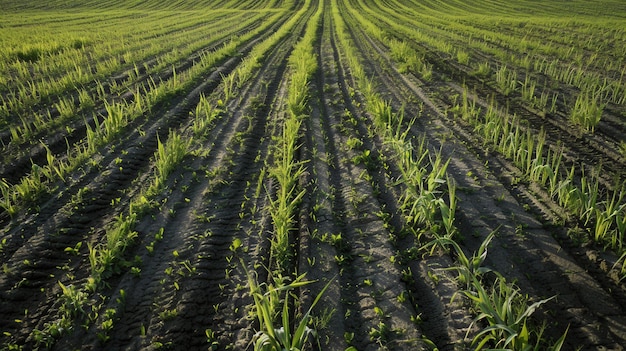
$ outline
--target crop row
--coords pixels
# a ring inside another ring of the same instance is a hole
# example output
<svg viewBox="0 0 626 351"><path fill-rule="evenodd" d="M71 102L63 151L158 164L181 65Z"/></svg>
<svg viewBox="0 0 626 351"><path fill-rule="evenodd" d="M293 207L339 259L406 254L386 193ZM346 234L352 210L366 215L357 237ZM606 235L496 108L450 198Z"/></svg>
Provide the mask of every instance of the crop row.
<svg viewBox="0 0 626 351"><path fill-rule="evenodd" d="M366 108L374 120L378 135L382 136L385 143L389 148L390 158L402 173L402 178L398 181L405 189L399 203L409 230L418 236L418 242L425 242L426 238L421 237L424 233L436 238L423 248L439 245L455 247L459 265L449 269L459 271L458 284L466 284L466 289L462 291L474 305L478 312L473 324L485 320L488 324L472 339L472 344L478 349L491 345L495 347L505 347L520 350L530 347L542 347L557 351L563 343L565 335L552 345L543 340L541 327L532 327L526 321L537 307L548 300L531 304L528 300L519 298L519 290L496 272L499 278L494 282L481 276L488 270L479 268L486 255L486 248L494 233L485 239L481 251L473 259L468 259L455 241L457 230L454 223L457 199L455 193L455 185L446 172L448 162L443 160L440 154L431 155L422 140L416 144L406 137L414 120L406 125L402 113L393 113L390 105L375 92L371 80L367 78L357 56L353 45L346 35L339 12L334 11L335 19L339 33L344 33L340 39L358 86L367 103ZM428 340L424 339L425 344L433 346ZM352 13L348 9L343 14ZM491 291L488 286L495 286Z"/></svg>
<svg viewBox="0 0 626 351"><path fill-rule="evenodd" d="M563 146L555 145L546 146L545 131L537 132L521 123L519 117L512 117L498 109L493 97L485 111L481 112L475 101L469 98L465 87L460 101L454 101L449 111L468 120L485 144L492 144L504 157L513 161L526 176L528 180L542 184L556 203L564 208L583 224L589 228L590 238L619 252L621 256L619 264L626 257L623 253L624 230L626 226L626 204L624 204L624 184L619 182L604 189L600 186L599 167L590 172L574 164L568 167L562 166ZM401 41L388 34L358 11L353 11L354 15L367 31L389 48L390 55L396 62L400 72L417 74L422 79L429 80L431 74L427 63L422 61L423 57L405 41ZM589 125L591 129L598 123L601 112L591 99L585 100L585 94L580 94L573 107L573 114L585 119L594 118L595 122ZM501 91L517 89L517 76L514 71L507 70L505 65L496 74ZM533 101L537 99L534 93L534 83L528 83L528 75L522 85L522 94L526 100ZM547 95L541 94L543 108L548 105ZM553 97L548 113L554 112L556 103ZM397 26L398 30L410 35L409 31L402 30L402 26Z"/></svg>
<svg viewBox="0 0 626 351"><path fill-rule="evenodd" d="M507 95L517 91L532 108L555 114L557 110L585 130L592 131L599 122L605 108L611 108L610 114L622 112L626 101L626 90L624 78L624 52L612 52L610 42L623 42L623 32L613 30L614 25L611 21L589 24L579 29L577 23L563 23L574 28L570 31L561 31L547 42L544 35L533 36L532 31L522 29L518 32L510 33L499 31L500 23L484 20L468 22L461 17L438 13L431 9L424 12L417 6L408 6L402 2L394 2L393 6L382 6L369 2L354 2L360 9L359 17L377 20L388 25L389 31L378 30L379 37L388 36L393 32L402 33L423 48L418 51L418 57L430 55L429 51L434 51L439 56L446 57L466 71L490 81L500 81L506 76L503 86ZM580 49L572 46L578 44L579 31L606 32L612 39L597 47ZM584 62L572 55L576 53L591 52ZM563 44L558 44L556 38L565 40ZM504 76L502 69L512 71ZM520 21L520 27L524 28L526 22Z"/></svg>
<svg viewBox="0 0 626 351"><path fill-rule="evenodd" d="M92 301L107 298L98 293L107 279L128 267L123 257L127 248L132 245L137 234L134 230L136 223L151 212L158 210L169 175L184 158L189 156L193 149L198 147L192 135L206 135L220 111L212 107L204 96L200 96L195 109L193 122L185 136L172 130L163 143L157 136L157 147L152 162L154 166L151 184L135 195L128 205L128 215L120 214L117 219L106 231L105 236L92 243L88 243L89 253L90 274L81 285L65 285L59 281L62 291L57 316L49 316L53 320L31 333L34 344L50 346L59 337L73 330L75 323L79 321L87 326L97 320L104 324L100 328L103 342L107 339L106 333L116 314L114 309L99 318L101 303L91 305ZM138 94L131 103L117 103L107 104L107 115L103 123L94 129L87 127L87 139L85 144L77 147L79 158L71 154L67 159L58 160L48 153L48 165L43 168L45 177L38 173L24 178L30 180L26 184L59 178L63 179L75 167L79 167L101 146L112 142L132 119L149 112L151 107L155 105L159 96L170 98L192 88L198 77L208 70L212 70L216 64L222 62L244 43L273 25L280 13L273 15L271 21L265 23L255 31L249 33L210 55L206 55L203 60L178 76L175 72L169 80L162 82L143 94ZM264 54L292 29L293 25L299 21L308 8L304 8L274 34L257 46L232 74L242 86L258 69ZM16 188L3 182L2 187L6 199L13 199L17 202L5 202L12 215L16 213L15 203L22 203L26 198L19 198L20 194L13 196ZM233 94L226 94L213 105L226 105ZM227 86L229 76L223 77L223 86ZM28 187L33 191L41 188ZM123 307L121 300L118 307Z"/></svg>
<svg viewBox="0 0 626 351"><path fill-rule="evenodd" d="M308 23L303 36L295 46L289 58L288 88L285 119L282 124L282 131L272 154L275 163L269 167L269 176L276 181L275 196L270 199L268 209L273 225L273 236L271 240L269 276L271 281L259 283L255 278L259 276L248 273L248 286L255 303L255 314L259 322L259 330L253 341L255 350L301 350L306 345L308 337L315 336L315 331L309 327L312 316L311 312L330 283L321 291L303 315L298 315L292 306L300 304L297 298L292 302L290 298L294 291L312 282L305 280L305 275L298 273L297 269L293 272L294 280L288 281L280 278L291 276L291 270L295 263L293 240L298 205L307 190L299 189L298 181L305 169L303 162L297 160L297 150L301 132L300 128L304 119L308 118L308 109L309 81L317 69L317 63L313 52L313 48L317 38L317 31L324 8L324 0L316 4L317 10ZM303 6L303 11L312 5L308 0Z"/></svg>
<svg viewBox="0 0 626 351"><path fill-rule="evenodd" d="M310 21L301 40L295 47L289 59L290 76L287 103L288 114L285 118L281 138L276 148L275 165L270 169L269 173L277 182L276 198L270 202L270 212L274 226L274 238L272 244L272 259L276 264L277 271L286 274L291 260L290 235L294 228L297 205L304 194L304 190L297 190L297 182L304 170L303 164L297 160L296 153L301 133L300 129L303 119L307 117L309 80L317 68L316 60L312 52L312 45L316 37L316 31L323 7L318 3L318 10Z"/></svg>
<svg viewBox="0 0 626 351"><path fill-rule="evenodd" d="M216 64L223 62L227 57L232 56L241 45L269 28L274 22L270 21L241 37L231 41L214 52L203 55L198 62L189 69L179 74L174 70L169 79L157 82L149 80L145 86L137 88L134 92L134 99L130 102L123 101L109 103L104 101L105 113L101 122L93 128L85 121L87 131L85 140L68 151L66 157L54 157L49 153L47 160L48 164L43 166L33 165L33 171L21 179L18 184L11 185L6 182L2 182L2 207L10 215L15 215L21 205L31 202L45 190L45 183L65 178L66 174L82 165L97 152L100 147L109 143L131 122L137 118L145 115L149 116L155 106L168 100L193 84L196 80L207 72L214 69ZM240 75L242 82L247 78ZM275 21L278 15L272 17Z"/></svg>

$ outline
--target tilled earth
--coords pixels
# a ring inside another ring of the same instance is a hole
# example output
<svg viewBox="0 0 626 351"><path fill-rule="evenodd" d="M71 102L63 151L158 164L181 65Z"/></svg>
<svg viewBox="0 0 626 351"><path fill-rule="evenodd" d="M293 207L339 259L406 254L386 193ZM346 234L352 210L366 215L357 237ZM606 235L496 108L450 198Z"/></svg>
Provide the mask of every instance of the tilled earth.
<svg viewBox="0 0 626 351"><path fill-rule="evenodd" d="M225 107L199 148L171 175L157 210L141 218L136 225L137 236L124 255L128 265L106 279L106 288L90 300L93 324L76 322L73 329L50 344L53 349L207 349L252 349L251 340L259 326L250 314L252 303L243 266L256 271L261 282L271 279L263 267L268 266L272 223L266 207L276 187L267 173L286 112L288 58L314 8L267 54L254 77L243 85ZM307 192L301 201L293 241L295 256L291 266L315 282L299 292L305 308L330 280L330 286L314 310L320 349L343 350L353 345L357 350L427 350L426 337L441 350L466 350L479 325L470 329L474 315L459 293L453 273L444 269L454 265L454 257L443 253L406 255L423 245L414 237L402 235L404 223L399 206L401 186L396 183L400 177L379 136L371 134L367 126L373 123L355 86L327 1L315 48L319 68L310 84L310 114L305 121L297 155L306 169L298 185ZM568 330L564 350L622 350L626 342L626 289L613 267L616 257L591 244L582 245L566 234L578 224L560 220L563 215L541 188L515 180L521 172L497 153L485 150L469 125L442 112L453 102L446 97L461 92L460 80L479 89L491 89L451 62L431 57L435 75L429 83L398 72L383 45L357 26L348 25L349 33L380 93L407 116L418 116L409 133L416 142L423 137L431 150L451 159L448 172L458 187L457 225L464 250L474 252L490 232L497 231L484 264L503 274L534 301L556 296L532 315L537 322L546 321L545 337L555 339ZM83 285L89 274L88 243L101 242L106 228L128 210L131 199L147 185L158 140L172 129L184 134L192 122L191 113L203 93L215 102L220 99L219 78L233 71L241 61L237 56L226 61L183 94L152 112L153 117L135 122L118 141L99 154L94 162L16 218L1 217L3 245L0 254L3 271L0 275L0 330L4 332L2 348L12 343L31 349L37 346L33 332L58 319L61 285ZM531 124L542 123L550 132L549 144L565 138L566 155L588 167L610 163L608 178L623 177L624 162L605 146L614 136L604 130L624 129L609 118L587 142L564 130L561 123L539 118L525 109L520 112ZM0 178L18 179L30 169L30 159L46 155L35 147L10 165L3 165ZM118 310L112 328L105 333L101 326L107 309ZM270 33L244 44L242 56ZM372 163L354 161L367 150ZM241 249L232 249L236 240L242 241ZM350 145L353 139L361 140L362 146Z"/></svg>

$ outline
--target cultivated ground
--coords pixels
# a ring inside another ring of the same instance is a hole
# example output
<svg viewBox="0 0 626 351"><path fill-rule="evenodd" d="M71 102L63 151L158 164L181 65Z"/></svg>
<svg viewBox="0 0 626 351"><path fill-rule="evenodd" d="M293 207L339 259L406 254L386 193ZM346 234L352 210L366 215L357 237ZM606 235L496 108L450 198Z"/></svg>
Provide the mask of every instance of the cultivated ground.
<svg viewBox="0 0 626 351"><path fill-rule="evenodd" d="M625 85L626 10L621 2L556 2L546 5L524 0L516 6L503 2L317 0L301 1L226 1L205 3L201 0L165 7L153 2L74 4L52 2L41 9L29 9L26 3L9 1L0 19L2 78L0 257L0 344L3 349L109 350L164 349L253 349L259 326L248 279L275 285L301 274L312 283L294 290L287 306L295 322L314 303L310 327L318 331L307 347L324 350L474 350L490 319L473 322L485 310L471 300L480 285L495 298L500 276L527 306L545 299L527 320L532 331L545 327L537 349L544 350L566 333L563 350L622 350L626 344L626 287L623 282L623 236L626 225L626 92ZM285 191L278 175L284 155L285 127L291 117L301 121L291 170L297 177L294 190L285 196L293 202L286 256L275 255L279 228L273 208ZM298 44L309 36L312 73L307 79L304 113L293 113ZM453 241L469 257L490 239L486 256L474 259L491 272L475 274L477 286L459 278L462 255L449 246L428 245L438 238ZM393 113L384 121L374 107L383 100ZM593 123L572 116L593 114L600 107L600 121ZM449 162L440 175L428 178L438 163ZM406 163L417 164L423 173L407 173ZM447 226L445 208L452 208L453 226ZM488 347L503 347L497 337Z"/></svg>

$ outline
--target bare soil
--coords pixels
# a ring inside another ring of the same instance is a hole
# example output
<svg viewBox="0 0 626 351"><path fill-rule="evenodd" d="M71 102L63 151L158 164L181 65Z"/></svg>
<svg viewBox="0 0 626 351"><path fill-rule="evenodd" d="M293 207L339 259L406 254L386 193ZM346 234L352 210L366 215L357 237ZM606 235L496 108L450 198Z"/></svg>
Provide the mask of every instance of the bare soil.
<svg viewBox="0 0 626 351"><path fill-rule="evenodd" d="M125 265L106 279L106 288L90 297L90 310L77 318L72 329L53 340L51 350L252 349L251 341L259 326L251 312L253 302L248 292L245 268L256 273L261 281L272 280L264 268L271 265L269 250L273 231L267 208L276 186L266 173L286 114L288 58L310 15L310 11L289 35L267 53L255 76L237 90L197 150L170 176L157 210L141 218L135 228L137 236L124 255ZM293 229L294 269L314 282L299 291L304 311L328 282L330 286L314 310L319 339L310 348L324 350L344 350L353 345L357 350L427 350L426 337L441 350L466 350L480 325L470 328L474 315L462 297L453 272L445 269L454 265L455 256L442 252L430 257L417 250L424 244L406 233L399 203L402 187L399 173L379 136L371 134L366 126L374 124L355 85L337 36L330 9L325 10L315 49L319 67L310 85L310 113L304 124L297 156L306 169L298 187L307 191L298 209L297 228ZM626 343L626 288L614 267L616 255L570 236L581 224L568 219L543 190L518 180L521 172L511 163L485 147L467 124L444 113L462 89L460 82L470 85L479 104L489 103L479 96L492 96L504 102L509 99L458 65L434 55L426 57L434 67L433 79L427 82L414 75L399 73L383 45L359 27L348 28L370 76L375 78L379 92L409 116L419 116L409 132L414 141L424 137L429 149L451 159L448 171L458 188L457 224L463 249L471 254L493 230L498 232L489 248L486 264L503 275L533 301L554 297L533 314L534 321L547 321L545 337L554 340L567 331L565 350L623 350ZM128 211L131 199L147 187L154 168L153 154L170 129L189 136L193 110L203 93L215 102L223 97L218 87L222 76L233 71L252 47L272 33L267 33L243 45L240 56L227 59L188 89L129 126L116 142L99 151L92 161L14 218L1 215L0 286L0 343L3 350L10 344L24 345L24 349L46 348L35 340L33 331L54 322L59 316L61 284L82 286L90 273L89 246L104 241L105 229ZM590 169L600 164L605 167L604 188L624 177L625 161L610 146L626 128L611 107L594 134L579 135L565 126L563 115L541 116L513 100L511 107L536 130L545 129L551 146L561 139L569 163L582 164ZM0 168L0 177L15 181L30 171L31 163L45 160L45 152L39 144L27 146L23 152L11 154ZM51 145L55 154L85 136L77 124L73 135L60 134ZM107 309L117 310L112 328L102 329ZM182 71L192 66L195 56L175 66ZM231 244L240 239L242 248L234 251Z"/></svg>

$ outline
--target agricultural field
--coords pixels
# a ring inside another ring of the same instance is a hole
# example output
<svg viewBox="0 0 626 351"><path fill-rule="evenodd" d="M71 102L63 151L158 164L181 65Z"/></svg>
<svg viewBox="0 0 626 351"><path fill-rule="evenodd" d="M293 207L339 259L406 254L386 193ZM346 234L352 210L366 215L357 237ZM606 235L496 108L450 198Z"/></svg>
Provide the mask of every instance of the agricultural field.
<svg viewBox="0 0 626 351"><path fill-rule="evenodd" d="M626 5L622 0L519 0L204 0L154 1L1 0L0 25L0 350L352 350L623 350L626 343Z"/></svg>

